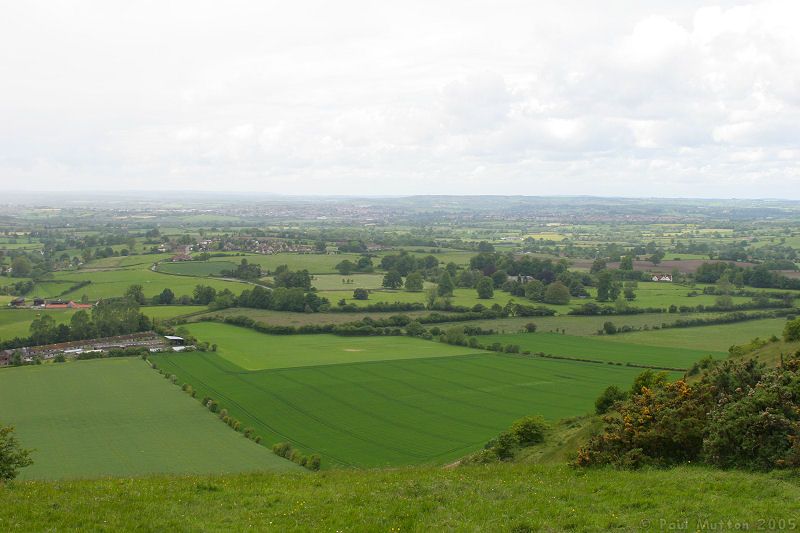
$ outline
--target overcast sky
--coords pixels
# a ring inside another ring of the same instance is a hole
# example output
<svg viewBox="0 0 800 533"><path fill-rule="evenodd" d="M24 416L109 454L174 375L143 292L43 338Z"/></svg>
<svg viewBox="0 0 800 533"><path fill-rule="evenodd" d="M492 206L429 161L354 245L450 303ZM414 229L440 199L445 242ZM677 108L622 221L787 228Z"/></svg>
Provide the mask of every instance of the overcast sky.
<svg viewBox="0 0 800 533"><path fill-rule="evenodd" d="M309 194L592 194L596 195L800 198L800 0L707 4L682 0L550 2L396 1L281 2L127 1L72 2L0 0L0 196L3 190L219 190Z"/></svg>

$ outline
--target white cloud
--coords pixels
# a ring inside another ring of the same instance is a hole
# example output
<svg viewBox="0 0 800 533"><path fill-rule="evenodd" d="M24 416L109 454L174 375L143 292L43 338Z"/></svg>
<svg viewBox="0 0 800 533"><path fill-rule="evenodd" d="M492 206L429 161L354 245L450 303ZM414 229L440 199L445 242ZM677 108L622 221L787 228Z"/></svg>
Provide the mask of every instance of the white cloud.
<svg viewBox="0 0 800 533"><path fill-rule="evenodd" d="M769 196L775 186L783 197L800 197L796 141L800 133L800 2L772 0L704 6L690 1L591 3L569 0L558 2L372 2L220 3L208 1L158 2L6 3L0 25L0 185L7 188L102 188L199 188L285 192L401 194L438 193L525 193L720 196Z"/></svg>

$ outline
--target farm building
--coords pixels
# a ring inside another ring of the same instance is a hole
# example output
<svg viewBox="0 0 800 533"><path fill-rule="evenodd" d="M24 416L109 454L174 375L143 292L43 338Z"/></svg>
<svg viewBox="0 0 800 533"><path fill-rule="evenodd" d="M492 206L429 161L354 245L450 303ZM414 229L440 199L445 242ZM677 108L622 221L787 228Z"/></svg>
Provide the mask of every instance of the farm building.
<svg viewBox="0 0 800 533"><path fill-rule="evenodd" d="M656 274L652 276L651 280L655 282L672 282L672 276L670 275L660 275Z"/></svg>
<svg viewBox="0 0 800 533"><path fill-rule="evenodd" d="M52 302L44 304L45 309L90 309L93 307L92 304L88 304L78 303L71 301L65 303L60 301Z"/></svg>
<svg viewBox="0 0 800 533"><path fill-rule="evenodd" d="M17 297L19 298L13 298L9 304L9 305L13 307L20 307L25 305L25 298Z"/></svg>

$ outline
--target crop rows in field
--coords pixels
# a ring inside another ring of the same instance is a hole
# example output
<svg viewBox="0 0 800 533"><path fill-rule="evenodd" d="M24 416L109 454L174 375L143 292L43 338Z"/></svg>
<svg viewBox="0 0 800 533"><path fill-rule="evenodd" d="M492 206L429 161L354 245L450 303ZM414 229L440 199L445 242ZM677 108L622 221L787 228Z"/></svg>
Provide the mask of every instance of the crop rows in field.
<svg viewBox="0 0 800 533"><path fill-rule="evenodd" d="M269 442L288 441L306 452L318 452L327 464L366 466L445 463L474 450L508 426L515 418L538 413L553 421L591 411L595 397L609 384L627 386L639 371L625 366L592 364L488 353L448 355L446 345L409 339L410 344L395 349L407 352L407 358L378 361L346 362L353 352L336 353L326 335L277 338L265 335L260 348L253 348L248 363L253 368L255 359L272 357L271 342L295 342L301 354L317 348L323 357L327 349L333 354L328 362L290 368L269 368L269 363L262 365L265 370L248 370L232 362L228 344L220 341L220 352L159 355L152 357L158 366L216 400L246 426L252 426ZM447 357L415 357L414 352L430 345ZM392 342L392 338L371 338L370 343ZM342 339L357 347L360 339Z"/></svg>

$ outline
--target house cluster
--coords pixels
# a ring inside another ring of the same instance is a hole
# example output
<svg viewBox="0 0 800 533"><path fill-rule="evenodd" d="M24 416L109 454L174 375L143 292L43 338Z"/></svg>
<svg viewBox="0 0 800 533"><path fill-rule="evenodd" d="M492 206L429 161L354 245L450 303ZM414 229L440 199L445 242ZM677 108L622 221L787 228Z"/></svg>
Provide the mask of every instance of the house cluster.
<svg viewBox="0 0 800 533"><path fill-rule="evenodd" d="M9 307L26 308L51 309L91 309L94 304L84 303L78 303L71 300L67 301L60 300L55 300L47 301L41 298L33 298L29 305L24 297L18 297L11 300Z"/></svg>
<svg viewBox="0 0 800 533"><path fill-rule="evenodd" d="M657 274L654 274L650 279L654 282L672 282L673 280L671 275L667 275L665 274L661 275Z"/></svg>

